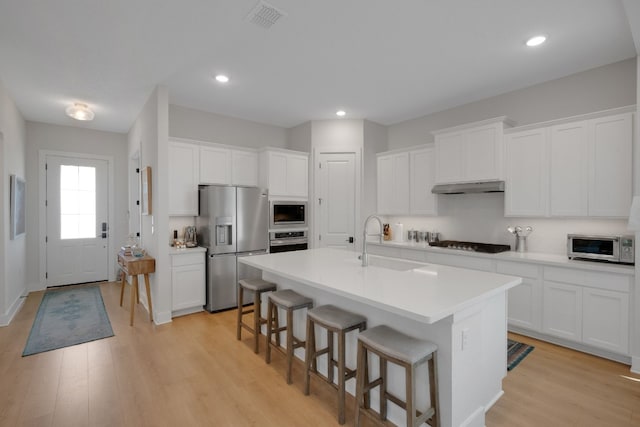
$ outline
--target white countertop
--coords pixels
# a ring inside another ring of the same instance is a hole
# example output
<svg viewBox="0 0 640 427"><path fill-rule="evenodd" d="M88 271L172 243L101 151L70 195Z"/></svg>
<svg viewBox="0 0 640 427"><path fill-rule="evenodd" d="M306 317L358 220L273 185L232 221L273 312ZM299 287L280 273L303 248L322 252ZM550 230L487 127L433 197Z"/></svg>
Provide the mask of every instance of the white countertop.
<svg viewBox="0 0 640 427"><path fill-rule="evenodd" d="M635 266L601 262L580 260L570 260L566 255L528 252L522 253L513 251L509 251L493 254L467 251L438 247L433 247L419 243L400 242L386 241L382 243L375 241L368 241L366 245L372 245L424 251L452 255L477 257L505 261L515 261L571 268L631 275L635 274Z"/></svg>
<svg viewBox="0 0 640 427"><path fill-rule="evenodd" d="M523 280L517 277L432 264L415 263L417 268L407 271L400 271L374 266L362 267L356 252L325 248L254 256L240 259L240 262L283 277L295 281L427 323L433 323L520 284ZM385 258L370 255L374 258Z"/></svg>
<svg viewBox="0 0 640 427"><path fill-rule="evenodd" d="M185 248L180 248L180 249L173 247L171 247L169 251L169 255L175 255L193 253L206 252L207 249L203 247Z"/></svg>

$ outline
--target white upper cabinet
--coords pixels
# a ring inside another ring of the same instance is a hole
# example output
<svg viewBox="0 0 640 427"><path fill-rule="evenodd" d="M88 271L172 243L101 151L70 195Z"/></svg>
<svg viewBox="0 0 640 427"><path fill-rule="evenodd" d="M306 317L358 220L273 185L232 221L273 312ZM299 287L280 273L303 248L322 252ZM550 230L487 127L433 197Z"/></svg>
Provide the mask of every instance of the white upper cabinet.
<svg viewBox="0 0 640 427"><path fill-rule="evenodd" d="M378 214L405 214L409 212L409 182L410 178L409 171L409 152L404 152L400 153L378 155L377 161Z"/></svg>
<svg viewBox="0 0 640 427"><path fill-rule="evenodd" d="M633 135L632 131L633 113L626 113L559 125L550 127L550 215L557 216L628 217L632 196L632 157Z"/></svg>
<svg viewBox="0 0 640 427"><path fill-rule="evenodd" d="M435 149L436 165L435 180L437 184L499 180L503 178L503 132L505 124L509 124L505 116L497 118L433 132L435 139Z"/></svg>
<svg viewBox="0 0 640 427"><path fill-rule="evenodd" d="M529 126L506 132L505 139L506 164L505 169L505 216L599 217L627 217L632 199L632 175L633 113L626 112L603 117L601 112L583 116L583 120L569 121L563 120L556 124Z"/></svg>
<svg viewBox="0 0 640 427"><path fill-rule="evenodd" d="M169 141L168 149L169 161L169 215L173 215L198 216L198 158L199 148L197 145L173 141Z"/></svg>
<svg viewBox="0 0 640 427"><path fill-rule="evenodd" d="M272 199L280 197L287 198L308 199L308 154L300 152L279 149L277 150L269 149L262 152L260 156L260 185L269 190L269 198Z"/></svg>
<svg viewBox="0 0 640 427"><path fill-rule="evenodd" d="M466 161L464 153L464 145L465 135L461 132L441 135L435 137L436 163L436 183L445 183L465 181L465 173L464 168Z"/></svg>
<svg viewBox="0 0 640 427"><path fill-rule="evenodd" d="M226 185L231 184L231 149L211 146L200 146L200 184L219 184Z"/></svg>
<svg viewBox="0 0 640 427"><path fill-rule="evenodd" d="M531 130L512 133L505 135L506 162L505 167L505 216L547 216L548 193L547 129L543 128Z"/></svg>
<svg viewBox="0 0 640 427"><path fill-rule="evenodd" d="M617 217L628 217L632 196L632 163L633 117L631 113L617 115L591 120L590 125L590 134L593 141L590 148L590 154L591 164L589 170L589 199L588 210L590 216Z"/></svg>
<svg viewBox="0 0 640 427"><path fill-rule="evenodd" d="M414 150L409 153L410 159L410 213L414 214L429 215L437 215L437 196L431 192L432 189L435 184L435 150L432 146L418 150Z"/></svg>
<svg viewBox="0 0 640 427"><path fill-rule="evenodd" d="M588 121L583 121L569 123L550 127L550 212L552 216L587 216L588 210Z"/></svg>
<svg viewBox="0 0 640 427"><path fill-rule="evenodd" d="M258 154L256 151L240 150L233 149L231 152L231 185L252 186L258 186L258 171L259 165Z"/></svg>
<svg viewBox="0 0 640 427"><path fill-rule="evenodd" d="M377 210L378 214L401 215L411 214L422 215L437 215L437 198L431 191L435 181L435 156L433 144L403 151L381 153L377 154Z"/></svg>
<svg viewBox="0 0 640 427"><path fill-rule="evenodd" d="M257 151L252 149L241 149L229 148L224 146L204 145L200 145L200 184L236 185L249 186L258 186L258 172L259 164Z"/></svg>

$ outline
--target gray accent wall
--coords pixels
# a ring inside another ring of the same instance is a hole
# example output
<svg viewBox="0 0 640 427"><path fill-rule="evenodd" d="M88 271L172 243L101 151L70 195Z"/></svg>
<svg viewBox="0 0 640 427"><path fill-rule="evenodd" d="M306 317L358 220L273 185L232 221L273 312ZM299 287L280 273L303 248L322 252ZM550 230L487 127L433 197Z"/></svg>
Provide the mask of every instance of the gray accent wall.
<svg viewBox="0 0 640 427"><path fill-rule="evenodd" d="M524 125L636 104L636 59L632 58L627 60L611 64L518 90L389 126L388 130L389 134L388 149L404 148L433 141L432 131L468 123L505 115L516 122L516 126Z"/></svg>
<svg viewBox="0 0 640 427"><path fill-rule="evenodd" d="M26 125L27 147L26 151L27 161L27 180L28 184L27 199L27 255L33 268L29 268L27 272L27 282L31 290L41 289L39 265L40 265L40 243L44 240L45 230L40 230L39 217L39 202L42 196L39 192L39 154L41 150L107 156L113 157L115 195L114 218L110 218L110 230L114 235L115 244L120 245L126 241L128 227L127 184L127 142L125 134L68 126L64 126L28 121ZM110 273L115 272L115 263L108 268ZM111 248L115 254L118 248Z"/></svg>
<svg viewBox="0 0 640 427"><path fill-rule="evenodd" d="M210 142L254 148L271 147L287 148L287 129L281 127L264 124L193 109L176 105L169 105L169 133L170 137L184 138Z"/></svg>
<svg viewBox="0 0 640 427"><path fill-rule="evenodd" d="M26 234L11 240L9 228L10 214L10 196L9 175L14 174L25 179L26 171L25 146L26 148L25 122L16 105L0 81L0 226L0 326L7 325L20 307L22 302L22 296L27 293L26 277L27 259L26 238L32 231L27 227ZM27 195L32 190L34 182L26 180L26 186Z"/></svg>

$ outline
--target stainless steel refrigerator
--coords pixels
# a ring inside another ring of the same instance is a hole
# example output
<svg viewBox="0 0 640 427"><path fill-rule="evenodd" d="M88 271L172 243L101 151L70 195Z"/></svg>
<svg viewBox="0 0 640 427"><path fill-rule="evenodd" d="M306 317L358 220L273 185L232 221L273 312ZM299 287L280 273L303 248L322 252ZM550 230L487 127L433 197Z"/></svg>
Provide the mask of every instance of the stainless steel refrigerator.
<svg viewBox="0 0 640 427"><path fill-rule="evenodd" d="M197 220L198 233L202 241L202 245L207 247L207 294L205 309L211 312L237 307L237 281L246 278L261 278L261 271L237 262L238 258L266 253L268 245L268 197L267 190L254 187L212 186L199 186L199 216ZM248 295L243 303L248 304L252 297Z"/></svg>

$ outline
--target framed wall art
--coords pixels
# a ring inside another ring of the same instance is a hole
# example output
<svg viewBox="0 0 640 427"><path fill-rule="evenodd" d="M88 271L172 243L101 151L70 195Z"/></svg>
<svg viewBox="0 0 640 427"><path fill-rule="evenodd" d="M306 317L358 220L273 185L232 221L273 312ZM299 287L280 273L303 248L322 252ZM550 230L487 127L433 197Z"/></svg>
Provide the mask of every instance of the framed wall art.
<svg viewBox="0 0 640 427"><path fill-rule="evenodd" d="M141 169L141 215L152 215L152 179L151 166Z"/></svg>
<svg viewBox="0 0 640 427"><path fill-rule="evenodd" d="M25 234L26 230L25 199L25 181L21 178L12 174L10 177L10 239L13 240Z"/></svg>

